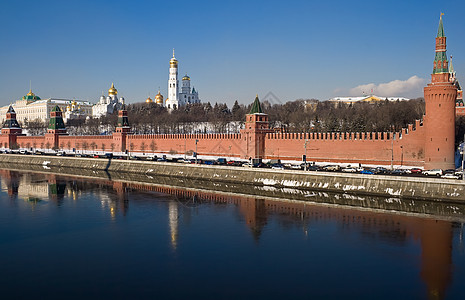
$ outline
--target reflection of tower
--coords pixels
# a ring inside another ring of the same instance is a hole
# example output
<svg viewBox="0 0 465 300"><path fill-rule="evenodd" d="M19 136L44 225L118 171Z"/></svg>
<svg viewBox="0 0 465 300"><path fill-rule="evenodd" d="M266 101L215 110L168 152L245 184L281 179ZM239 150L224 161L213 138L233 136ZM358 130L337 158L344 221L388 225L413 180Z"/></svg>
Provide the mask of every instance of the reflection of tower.
<svg viewBox="0 0 465 300"><path fill-rule="evenodd" d="M124 217L127 213L129 208L129 203L127 189L127 183L123 182L113 182L113 188L115 191L117 195L118 203L118 207L122 210Z"/></svg>
<svg viewBox="0 0 465 300"><path fill-rule="evenodd" d="M57 178L55 174L49 174L48 176L47 174L47 179L49 187L49 195L50 199L55 200L57 200L57 204L61 204L63 200L66 189L66 182L65 182L61 180L57 180Z"/></svg>
<svg viewBox="0 0 465 300"><path fill-rule="evenodd" d="M2 180L2 184L5 183L9 197L13 199L17 197L18 193L20 177L18 172L6 170L0 170L0 173L1 177L5 180Z"/></svg>
<svg viewBox="0 0 465 300"><path fill-rule="evenodd" d="M169 224L170 228L171 244L174 250L176 250L177 246L178 232L178 218L179 220L178 211L178 203L173 201L169 203Z"/></svg>
<svg viewBox="0 0 465 300"><path fill-rule="evenodd" d="M446 289L451 279L452 253L452 230L450 222L430 220L424 220L422 223L421 234L422 256L422 266L421 275L428 288L428 299L444 299Z"/></svg>
<svg viewBox="0 0 465 300"><path fill-rule="evenodd" d="M244 215L247 226L251 229L254 238L257 242L259 239L263 228L267 223L267 217L266 213L265 200L262 199L246 198L241 200L239 203L239 208L243 215Z"/></svg>

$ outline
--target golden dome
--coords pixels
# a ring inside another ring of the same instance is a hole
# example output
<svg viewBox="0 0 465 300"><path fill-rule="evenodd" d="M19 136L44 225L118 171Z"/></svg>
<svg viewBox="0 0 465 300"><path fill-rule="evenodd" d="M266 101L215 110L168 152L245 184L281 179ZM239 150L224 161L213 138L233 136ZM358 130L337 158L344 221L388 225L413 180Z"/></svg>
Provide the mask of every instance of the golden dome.
<svg viewBox="0 0 465 300"><path fill-rule="evenodd" d="M178 62L176 58L175 59L174 47L173 50L173 56L170 61L170 67L177 67Z"/></svg>
<svg viewBox="0 0 465 300"><path fill-rule="evenodd" d="M116 95L117 95L117 92L118 94L116 87L115 89L113 82L111 86L111 87L108 91L109 96Z"/></svg>
<svg viewBox="0 0 465 300"><path fill-rule="evenodd" d="M190 82L190 78L187 74L181 79L184 80L189 80Z"/></svg>
<svg viewBox="0 0 465 300"><path fill-rule="evenodd" d="M148 97L145 102L148 103L153 103L153 100L149 97Z"/></svg>
<svg viewBox="0 0 465 300"><path fill-rule="evenodd" d="M32 91L32 89L30 89L29 93L25 96L35 96L35 95Z"/></svg>
<svg viewBox="0 0 465 300"><path fill-rule="evenodd" d="M159 104L163 104L163 95L161 95L160 90L159 90L157 95L155 97L156 103Z"/></svg>

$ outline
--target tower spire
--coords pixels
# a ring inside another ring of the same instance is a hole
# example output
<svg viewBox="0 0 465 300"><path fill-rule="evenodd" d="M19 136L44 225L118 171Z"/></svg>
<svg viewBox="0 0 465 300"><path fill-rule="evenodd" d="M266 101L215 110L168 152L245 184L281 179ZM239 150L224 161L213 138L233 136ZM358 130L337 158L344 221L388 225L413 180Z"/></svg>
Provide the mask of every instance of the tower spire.
<svg viewBox="0 0 465 300"><path fill-rule="evenodd" d="M446 53L446 38L444 34L444 30L442 17L443 13L441 13L440 18L436 40L436 44L435 57L433 65L433 75L440 74L444 74L449 73L447 56ZM435 80L432 82L446 82L449 80L443 76L436 76Z"/></svg>
<svg viewBox="0 0 465 300"><path fill-rule="evenodd" d="M445 14L441 12L440 15L440 19L438 29L437 37L444 37L445 35L444 36L444 31L442 17Z"/></svg>
<svg viewBox="0 0 465 300"><path fill-rule="evenodd" d="M173 58L175 58L175 49L173 47Z"/></svg>

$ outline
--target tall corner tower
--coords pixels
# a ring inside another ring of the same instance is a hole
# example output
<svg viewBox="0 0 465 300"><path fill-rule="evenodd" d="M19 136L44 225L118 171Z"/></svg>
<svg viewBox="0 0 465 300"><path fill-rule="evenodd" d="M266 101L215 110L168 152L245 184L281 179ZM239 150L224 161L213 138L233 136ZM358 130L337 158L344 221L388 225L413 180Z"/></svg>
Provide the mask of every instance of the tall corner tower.
<svg viewBox="0 0 465 300"><path fill-rule="evenodd" d="M168 86L168 97L166 105L168 109L177 109L179 106L179 91L178 87L179 83L178 76L178 61L175 57L174 48L173 51L173 56L170 61L169 77Z"/></svg>
<svg viewBox="0 0 465 300"><path fill-rule="evenodd" d="M431 76L431 82L424 88L425 108L426 111L424 119L425 133L425 169L455 169L454 159L455 133L455 105L457 94L457 89L455 85L449 81L450 76L446 51L446 38L444 34L443 22L441 13L438 31L436 39L436 44L435 57L433 65L433 72Z"/></svg>

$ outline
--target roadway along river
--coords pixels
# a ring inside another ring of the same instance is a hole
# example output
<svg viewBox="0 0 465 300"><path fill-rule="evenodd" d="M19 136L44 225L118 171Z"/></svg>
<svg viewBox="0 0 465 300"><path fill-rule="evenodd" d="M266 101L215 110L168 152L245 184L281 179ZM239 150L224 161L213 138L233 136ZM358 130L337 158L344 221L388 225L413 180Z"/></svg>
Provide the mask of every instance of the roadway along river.
<svg viewBox="0 0 465 300"><path fill-rule="evenodd" d="M444 213L395 212L354 206L354 201L372 201L352 196L346 206L338 199L329 204L226 192L106 179L77 177L52 174L0 170L1 182L0 205L0 284L2 299L309 299L463 299L465 276L465 251L462 208L457 207L455 216L444 212L445 208L437 207L432 210ZM384 199L395 203L399 199ZM342 195L325 195L334 198ZM446 208L453 211L455 206Z"/></svg>

